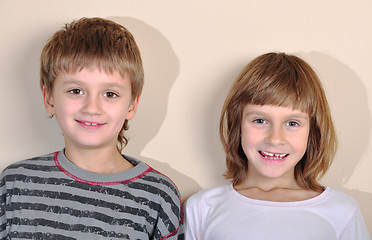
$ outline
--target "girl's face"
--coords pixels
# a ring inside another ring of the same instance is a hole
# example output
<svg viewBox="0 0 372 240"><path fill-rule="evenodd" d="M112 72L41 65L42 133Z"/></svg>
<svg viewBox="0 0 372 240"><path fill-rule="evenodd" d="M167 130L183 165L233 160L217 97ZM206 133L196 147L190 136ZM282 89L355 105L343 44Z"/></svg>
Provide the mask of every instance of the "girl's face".
<svg viewBox="0 0 372 240"><path fill-rule="evenodd" d="M306 151L310 127L309 120L309 115L299 110L294 110L290 108L268 105L263 106L247 104L243 109L241 128L241 144L248 161L248 179L255 181L280 180L294 182L294 167L301 159Z"/></svg>

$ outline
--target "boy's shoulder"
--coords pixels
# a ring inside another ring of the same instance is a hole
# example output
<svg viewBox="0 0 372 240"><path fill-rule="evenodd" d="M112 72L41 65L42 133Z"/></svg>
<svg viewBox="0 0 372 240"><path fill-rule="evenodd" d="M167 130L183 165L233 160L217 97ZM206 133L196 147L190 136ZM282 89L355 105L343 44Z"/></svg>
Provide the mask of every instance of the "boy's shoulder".
<svg viewBox="0 0 372 240"><path fill-rule="evenodd" d="M37 182L45 176L52 176L59 171L54 162L54 152L49 154L41 155L42 156L33 157L13 163L7 166L0 174L0 184L1 192L4 191L3 187L10 188L23 188L26 183Z"/></svg>
<svg viewBox="0 0 372 240"><path fill-rule="evenodd" d="M148 169L142 172L144 173L138 176L139 183L140 182L146 183L144 186L146 189L143 190L148 191L152 192L155 191L159 191L159 194L172 192L173 193L175 197L180 198L179 190L178 189L176 185L168 176L161 172L160 172L138 159L127 155L123 155L125 159L135 166L136 167L141 165L145 165ZM153 189L158 189L156 190Z"/></svg>
<svg viewBox="0 0 372 240"><path fill-rule="evenodd" d="M126 157L130 162L134 163L135 167L126 172L115 174L94 174L90 175L85 170L79 169L65 158L63 151L28 159L12 164L5 169L0 180L0 201L6 197L8 203L15 203L8 206L23 206L28 204L30 197L38 203L34 207L44 206L47 220L53 223L55 219L53 213L46 210L55 207L57 211L65 209L61 204L67 208L77 209L70 212L86 219L91 219L86 215L86 211L117 217L116 221L126 221L127 217L133 215L133 219L142 223L142 220L138 220L138 216L145 216L151 223L148 231L156 227L156 231L166 234L176 234L180 224L182 224L182 216L181 203L178 190L169 178L140 161L131 157ZM62 223L69 225L76 216L67 214ZM109 223L103 222L104 226L113 227ZM36 211L40 212L40 209L28 209L28 211ZM80 210L82 200L84 210ZM20 212L9 210L13 213L19 214ZM127 228L120 230L125 232ZM81 178L88 177L88 179Z"/></svg>
<svg viewBox="0 0 372 240"><path fill-rule="evenodd" d="M122 184L127 186L131 189L137 189L146 195L146 192L152 196L166 197L167 196L171 198L176 202L180 197L179 191L173 181L164 174L154 169L136 158L125 155L123 156L136 167L129 172L125 172L113 175L109 177L101 174L93 174L79 169L65 158L63 151L57 151L59 152L50 153L16 162L8 166L2 171L1 176L2 181L13 182L23 182L32 181L32 178L41 178L45 179L54 178L61 178L66 179L67 182L70 177L81 184L103 185L118 185L119 189Z"/></svg>
<svg viewBox="0 0 372 240"><path fill-rule="evenodd" d="M53 159L54 159L54 154L56 153L48 153L50 154L45 154L40 156L28 158L11 164L6 167L2 172L2 175L6 174L10 172L17 171L18 173L29 170L34 170L46 168L55 167Z"/></svg>

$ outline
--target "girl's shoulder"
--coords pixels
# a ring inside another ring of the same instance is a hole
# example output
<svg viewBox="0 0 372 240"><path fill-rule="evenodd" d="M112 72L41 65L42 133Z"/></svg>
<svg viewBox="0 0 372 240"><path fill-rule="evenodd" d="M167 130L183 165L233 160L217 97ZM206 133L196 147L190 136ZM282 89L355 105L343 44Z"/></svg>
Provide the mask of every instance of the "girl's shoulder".
<svg viewBox="0 0 372 240"><path fill-rule="evenodd" d="M228 191L228 187L232 184L228 184L224 185L208 189L201 190L190 197L187 200L185 204L186 207L194 207L195 205L206 204L206 203L211 204L213 201L214 204L218 204L218 202L222 201L228 197L228 194L226 194Z"/></svg>
<svg viewBox="0 0 372 240"><path fill-rule="evenodd" d="M330 187L326 187L324 191L316 197L301 201L291 202L273 202L251 199L241 195L233 188L232 184L226 184L224 185L200 191L191 196L186 202L186 206L193 207L197 205L200 207L207 206L214 206L228 202L234 201L245 204L265 207L295 208L312 208L332 211L345 212L356 212L359 208L358 202L351 196L339 190L334 189Z"/></svg>
<svg viewBox="0 0 372 240"><path fill-rule="evenodd" d="M327 208L340 211L345 211L349 212L351 210L357 211L359 209L359 205L357 201L351 196L347 194L342 191L328 187L327 187L323 193L319 196L321 197L319 203L320 204Z"/></svg>

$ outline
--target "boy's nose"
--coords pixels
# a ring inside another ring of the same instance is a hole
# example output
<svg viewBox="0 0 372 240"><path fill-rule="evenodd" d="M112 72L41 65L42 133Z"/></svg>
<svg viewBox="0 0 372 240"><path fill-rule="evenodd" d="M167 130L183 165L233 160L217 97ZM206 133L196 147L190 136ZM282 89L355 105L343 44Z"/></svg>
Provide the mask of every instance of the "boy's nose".
<svg viewBox="0 0 372 240"><path fill-rule="evenodd" d="M92 96L88 96L86 99L83 109L84 112L90 114L97 115L95 114L100 114L102 110L101 105L99 99L99 97Z"/></svg>

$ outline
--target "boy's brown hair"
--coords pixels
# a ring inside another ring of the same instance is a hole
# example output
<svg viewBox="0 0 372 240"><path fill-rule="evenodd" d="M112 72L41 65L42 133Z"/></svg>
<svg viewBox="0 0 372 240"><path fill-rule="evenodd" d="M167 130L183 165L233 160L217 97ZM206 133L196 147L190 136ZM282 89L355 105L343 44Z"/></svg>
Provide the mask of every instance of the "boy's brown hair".
<svg viewBox="0 0 372 240"><path fill-rule="evenodd" d="M310 190L320 191L324 188L318 183L318 179L324 175L331 164L335 154L337 146L337 141L328 103L321 83L318 77L312 68L303 60L295 56L282 53L268 53L258 57L249 63L242 71L232 85L224 104L220 120L220 136L226 155L227 172L224 177L232 179L234 185L241 183L247 175L248 171L248 160L242 149L241 142L241 129L242 113L243 109L246 104L264 105L270 105L286 107L297 109L309 114L310 120L310 129L306 153L295 167L295 178L300 187Z"/></svg>
<svg viewBox="0 0 372 240"><path fill-rule="evenodd" d="M131 33L123 26L112 21L100 18L82 18L78 20L66 25L54 34L47 42L42 51L40 61L41 65L40 76L40 85L42 89L45 85L47 92L52 92L54 82L58 74L62 72L73 73L80 71L84 68L92 68L97 67L107 73L112 73L117 70L122 77L129 76L131 83L132 101L141 94L144 81L144 74L140 52L136 43ZM126 119L118 136L118 150L121 151L126 145L128 140L124 135L124 131L128 129L128 121Z"/></svg>

